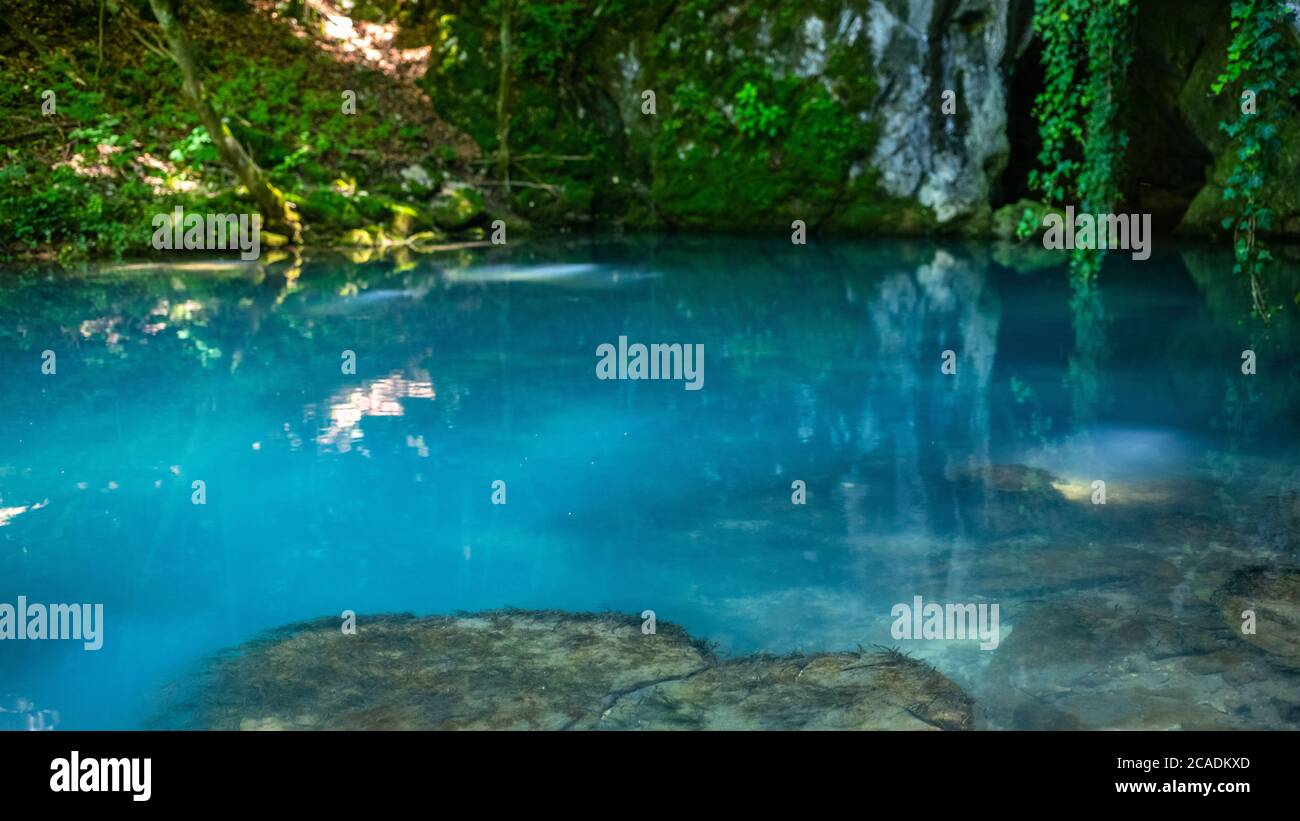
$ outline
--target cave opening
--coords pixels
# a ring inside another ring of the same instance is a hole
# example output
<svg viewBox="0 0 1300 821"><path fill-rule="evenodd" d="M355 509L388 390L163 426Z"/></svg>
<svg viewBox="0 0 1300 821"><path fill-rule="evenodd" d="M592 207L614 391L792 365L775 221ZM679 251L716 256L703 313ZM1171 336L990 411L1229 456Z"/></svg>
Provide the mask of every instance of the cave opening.
<svg viewBox="0 0 1300 821"><path fill-rule="evenodd" d="M1166 235L1177 228L1192 201L1203 186L1214 157L1189 126L1179 101L1202 36L1192 32L1192 40L1175 49L1140 25L1136 29L1133 61L1129 73L1128 92L1119 120L1130 138L1118 180L1123 199L1116 211L1152 214L1153 231ZM1029 186L1029 174L1037 165L1041 144L1033 111L1035 98L1043 90L1042 44L1036 37L1015 61L1008 84L1007 111L1008 160L993 193L993 208L1024 199L1038 199L1040 194Z"/></svg>
<svg viewBox="0 0 1300 821"><path fill-rule="evenodd" d="M1041 65L1042 43L1035 37L1016 61L1012 70L1007 95L1007 136L1010 150L1007 164L1000 177L994 196L994 208L1023 199L1038 199L1038 194L1029 186L1029 173L1037 166L1037 156L1041 146L1037 130L1037 123L1033 114L1034 100L1044 87L1044 73Z"/></svg>

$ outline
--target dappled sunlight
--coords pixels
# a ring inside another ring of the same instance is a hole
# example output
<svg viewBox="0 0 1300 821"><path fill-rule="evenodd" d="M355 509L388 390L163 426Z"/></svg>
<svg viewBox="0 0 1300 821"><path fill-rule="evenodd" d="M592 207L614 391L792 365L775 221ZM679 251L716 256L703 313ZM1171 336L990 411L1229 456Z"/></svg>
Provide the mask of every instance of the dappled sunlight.
<svg viewBox="0 0 1300 821"><path fill-rule="evenodd" d="M116 175L115 171L110 162L112 156L121 152L122 148L118 146L99 143L96 147L94 158L88 158L84 152L74 153L69 160L57 162L53 165L54 169L65 167L71 169L76 176L89 178L112 177Z"/></svg>
<svg viewBox="0 0 1300 821"><path fill-rule="evenodd" d="M123 322L123 318L119 316L111 316L85 320L80 323L79 332L84 339L90 340L97 336L102 336L110 349L117 349L124 336L116 328Z"/></svg>
<svg viewBox="0 0 1300 821"><path fill-rule="evenodd" d="M405 49L396 47L394 43L398 30L397 22L377 23L354 19L347 14L346 0L340 5L324 0L306 0L305 4L320 16L319 30L324 39L319 46L341 58L354 61L360 60L390 76L422 73L431 48L427 46ZM274 9L274 3L262 0L254 3L275 18L280 16ZM307 32L300 28L295 32L301 37L307 36Z"/></svg>

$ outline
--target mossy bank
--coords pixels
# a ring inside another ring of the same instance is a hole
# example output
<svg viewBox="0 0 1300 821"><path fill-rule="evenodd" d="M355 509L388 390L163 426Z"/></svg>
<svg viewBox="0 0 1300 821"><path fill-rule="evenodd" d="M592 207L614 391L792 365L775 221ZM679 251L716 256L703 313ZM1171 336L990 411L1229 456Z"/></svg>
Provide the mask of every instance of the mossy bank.
<svg viewBox="0 0 1300 821"><path fill-rule="evenodd" d="M373 246L479 238L500 218L512 232L605 229L785 233L800 219L812 235L950 234L1009 237L1038 194L1027 182L1041 144L1034 108L1044 82L1032 0L557 0L445 0L415 4L368 0L345 10L326 1L197 0L177 8L211 98L229 128L302 218L304 243ZM147 2L108 1L101 37L97 4L87 0L14 0L0 30L0 105L9 113L0 129L0 254L77 257L149 254L149 216L177 205L208 211L248 211L254 204L223 164L181 91L179 74L159 45ZM1219 125L1236 120L1238 87L1210 93L1228 58L1231 16L1221 0L1142 0L1133 26L1132 63L1117 122L1128 136L1124 160L1114 171L1123 210L1155 213L1158 231L1220 236L1235 207L1229 179L1238 149ZM1300 166L1291 136L1300 123L1287 81L1258 100L1277 115L1284 149L1268 159L1260 202L1274 211L1273 232L1300 237ZM1300 36L1289 30L1273 47L1294 51ZM1195 17L1198 26L1168 25L1181 15Z"/></svg>

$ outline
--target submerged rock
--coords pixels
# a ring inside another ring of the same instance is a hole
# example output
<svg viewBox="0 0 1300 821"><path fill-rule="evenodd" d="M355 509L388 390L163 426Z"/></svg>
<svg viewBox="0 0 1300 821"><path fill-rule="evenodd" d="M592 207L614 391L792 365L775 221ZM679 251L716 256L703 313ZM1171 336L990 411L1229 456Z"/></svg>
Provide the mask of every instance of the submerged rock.
<svg viewBox="0 0 1300 821"><path fill-rule="evenodd" d="M1014 612L1015 628L998 650L977 690L988 726L1000 729L1083 729L1168 730L1275 729L1286 724L1283 714L1294 700L1294 680L1267 672L1245 652L1235 650L1216 625L1213 609L1188 603L1179 616L1153 596L1136 597L1112 591L1104 594L1082 594L1029 603Z"/></svg>
<svg viewBox="0 0 1300 821"><path fill-rule="evenodd" d="M822 654L783 657L755 656L723 661L677 626L659 621L656 634L643 635L640 620L622 615L506 610L446 617L383 616L359 621L354 635L344 635L336 618L289 626L214 659L197 677L173 688L160 726L221 729L969 729L973 703L956 685L925 664L893 651Z"/></svg>
<svg viewBox="0 0 1300 821"><path fill-rule="evenodd" d="M972 467L954 466L947 471L947 477L964 489L971 510L979 511L979 522L987 533L994 536L1006 536L1021 533L1037 533L1054 534L1076 527L1076 512L1057 486L1058 478L1042 469L1015 464L991 464Z"/></svg>
<svg viewBox="0 0 1300 821"><path fill-rule="evenodd" d="M1270 654L1273 658L1289 668L1300 668L1300 567L1253 566L1237 571L1217 594L1223 616L1235 635ZM1254 613L1254 632L1243 631L1246 610Z"/></svg>

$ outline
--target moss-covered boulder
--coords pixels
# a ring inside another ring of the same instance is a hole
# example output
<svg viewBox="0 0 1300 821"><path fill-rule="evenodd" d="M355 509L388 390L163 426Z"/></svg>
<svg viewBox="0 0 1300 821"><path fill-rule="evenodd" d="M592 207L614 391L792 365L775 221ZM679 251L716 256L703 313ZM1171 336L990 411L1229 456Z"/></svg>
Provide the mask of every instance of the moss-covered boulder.
<svg viewBox="0 0 1300 821"><path fill-rule="evenodd" d="M1018 232L1022 223L1032 229L1030 236L1039 237L1047 230L1043 219L1050 214L1054 214L1064 219L1064 212L1059 209L1047 206L1037 200L1023 199L997 209L992 216L992 235L1001 240L1015 240L1020 238Z"/></svg>
<svg viewBox="0 0 1300 821"><path fill-rule="evenodd" d="M291 195L291 199L297 206L300 215L313 230L318 229L325 231L359 224L362 218L351 197L329 187L321 187L312 190L304 195Z"/></svg>
<svg viewBox="0 0 1300 821"><path fill-rule="evenodd" d="M459 230L471 225L482 218L484 211L484 202L482 196L473 188L464 184L448 183L442 192L433 199L428 208L428 215L435 226L447 230Z"/></svg>
<svg viewBox="0 0 1300 821"><path fill-rule="evenodd" d="M345 634L336 618L290 626L214 659L197 677L172 689L170 707L158 722L161 726L244 729L963 729L970 727L973 703L959 688L927 665L892 651L780 657L760 656L721 661L679 627L659 621L655 634L643 634L641 619L617 615L506 610L447 617L386 616L359 620L354 634Z"/></svg>
<svg viewBox="0 0 1300 821"><path fill-rule="evenodd" d="M358 228L349 230L340 235L336 243L343 246L368 247L374 245L374 237L366 231Z"/></svg>
<svg viewBox="0 0 1300 821"><path fill-rule="evenodd" d="M433 227L433 223L416 205L379 193L351 190L345 192L332 187L322 187L292 198L306 223L310 238L315 244L374 245L381 235L386 238L400 239ZM368 232L369 236L363 239L361 235Z"/></svg>

